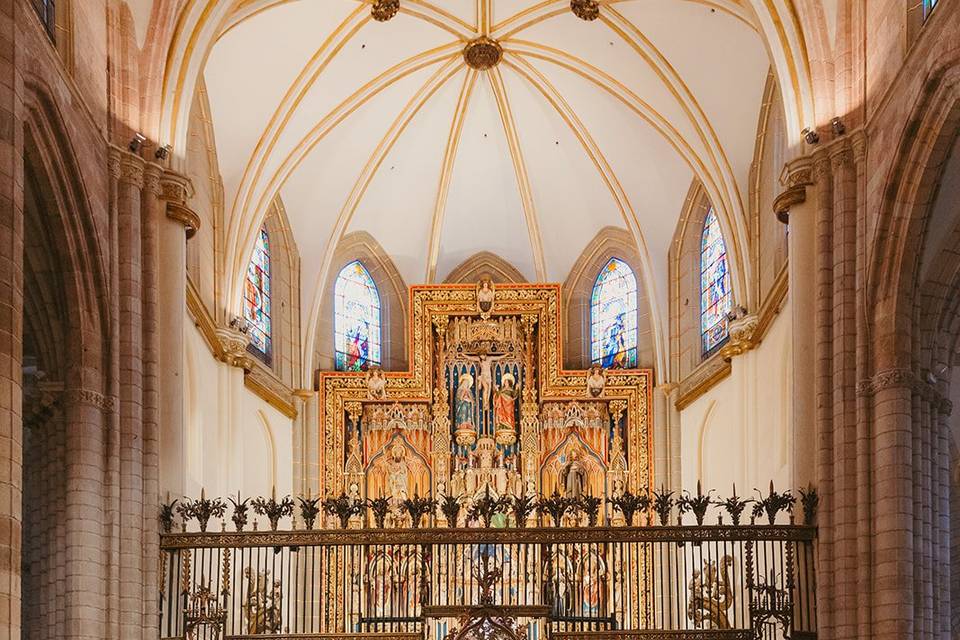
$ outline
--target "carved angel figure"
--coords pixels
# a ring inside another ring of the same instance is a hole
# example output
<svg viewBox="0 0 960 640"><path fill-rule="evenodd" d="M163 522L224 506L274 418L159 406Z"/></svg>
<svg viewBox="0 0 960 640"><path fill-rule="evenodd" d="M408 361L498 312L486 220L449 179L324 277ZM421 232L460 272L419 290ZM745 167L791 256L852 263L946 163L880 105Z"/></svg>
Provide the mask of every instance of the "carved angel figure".
<svg viewBox="0 0 960 640"><path fill-rule="evenodd" d="M605 387L606 379L606 370L598 364L594 364L589 370L586 381L588 394L592 397L597 397L601 396Z"/></svg>
<svg viewBox="0 0 960 640"><path fill-rule="evenodd" d="M385 398L386 394L386 387L387 381L380 367L376 366L372 366L366 373L366 382L368 393L368 398L376 400L381 400Z"/></svg>

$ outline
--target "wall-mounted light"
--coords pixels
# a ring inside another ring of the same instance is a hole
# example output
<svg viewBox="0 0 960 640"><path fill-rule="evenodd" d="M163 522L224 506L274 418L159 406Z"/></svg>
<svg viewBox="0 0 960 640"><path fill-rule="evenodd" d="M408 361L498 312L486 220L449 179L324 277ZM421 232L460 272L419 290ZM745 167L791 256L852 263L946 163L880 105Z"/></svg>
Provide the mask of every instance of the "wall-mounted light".
<svg viewBox="0 0 960 640"><path fill-rule="evenodd" d="M833 132L836 136L840 136L846 134L846 128L844 124L839 117L834 117L831 121L831 125Z"/></svg>
<svg viewBox="0 0 960 640"><path fill-rule="evenodd" d="M157 148L155 152L155 158L162 161L167 159L172 149L171 145L167 144Z"/></svg>
<svg viewBox="0 0 960 640"><path fill-rule="evenodd" d="M135 133L128 146L129 151L132 153L138 153L142 147L144 142L146 141L146 137L140 132Z"/></svg>
<svg viewBox="0 0 960 640"><path fill-rule="evenodd" d="M801 133L807 143L811 145L814 145L820 142L820 137L818 133L814 130L808 127L802 130Z"/></svg>

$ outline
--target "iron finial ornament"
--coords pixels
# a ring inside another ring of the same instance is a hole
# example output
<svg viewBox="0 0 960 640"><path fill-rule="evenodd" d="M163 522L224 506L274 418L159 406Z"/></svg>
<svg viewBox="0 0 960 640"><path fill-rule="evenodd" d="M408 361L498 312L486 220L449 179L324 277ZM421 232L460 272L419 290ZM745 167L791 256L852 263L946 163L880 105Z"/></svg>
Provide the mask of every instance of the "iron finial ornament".
<svg viewBox="0 0 960 640"><path fill-rule="evenodd" d="M400 0L374 0L371 10L371 15L373 19L379 22L385 22L390 20L398 14L400 6Z"/></svg>
<svg viewBox="0 0 960 640"><path fill-rule="evenodd" d="M593 21L597 19L600 13L598 0L571 0L570 5L571 11L579 18L585 21Z"/></svg>
<svg viewBox="0 0 960 640"><path fill-rule="evenodd" d="M470 67L477 70L487 70L499 64L503 56L503 50L500 44L496 41L486 36L482 36L467 43L463 51L463 56L466 64Z"/></svg>

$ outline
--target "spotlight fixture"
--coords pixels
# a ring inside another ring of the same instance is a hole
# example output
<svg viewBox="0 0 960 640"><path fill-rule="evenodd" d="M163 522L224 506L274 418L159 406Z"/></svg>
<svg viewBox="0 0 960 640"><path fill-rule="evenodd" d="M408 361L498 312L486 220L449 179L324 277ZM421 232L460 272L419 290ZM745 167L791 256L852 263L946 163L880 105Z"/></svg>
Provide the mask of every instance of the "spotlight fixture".
<svg viewBox="0 0 960 640"><path fill-rule="evenodd" d="M820 139L819 134L815 131L808 127L802 130L801 133L808 144L813 145L819 143Z"/></svg>
<svg viewBox="0 0 960 640"><path fill-rule="evenodd" d="M135 133L128 146L129 151L132 153L138 153L146 139L146 137L140 132Z"/></svg>
<svg viewBox="0 0 960 640"><path fill-rule="evenodd" d="M836 136L843 136L846 132L846 128L844 124L839 117L834 117L831 121L831 125L833 132Z"/></svg>
<svg viewBox="0 0 960 640"><path fill-rule="evenodd" d="M166 160L169 156L170 152L172 149L171 145L167 144L157 148L154 155L156 159L161 160Z"/></svg>

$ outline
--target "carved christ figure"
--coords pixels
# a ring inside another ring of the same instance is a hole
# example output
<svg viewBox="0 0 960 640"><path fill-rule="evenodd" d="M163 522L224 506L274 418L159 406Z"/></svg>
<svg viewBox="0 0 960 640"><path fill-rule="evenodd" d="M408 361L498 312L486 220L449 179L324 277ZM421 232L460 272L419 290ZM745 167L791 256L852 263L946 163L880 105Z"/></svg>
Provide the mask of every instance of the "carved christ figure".
<svg viewBox="0 0 960 640"><path fill-rule="evenodd" d="M478 307L481 317L485 318L489 315L493 308L495 294L490 278L484 278L479 283L477 291L477 301Z"/></svg>
<svg viewBox="0 0 960 640"><path fill-rule="evenodd" d="M481 354L478 356L468 356L467 359L477 363L478 377L477 392L483 408L487 408L490 406L491 396L493 392L493 382L492 367L493 363L505 357L506 354L492 356L485 354Z"/></svg>

